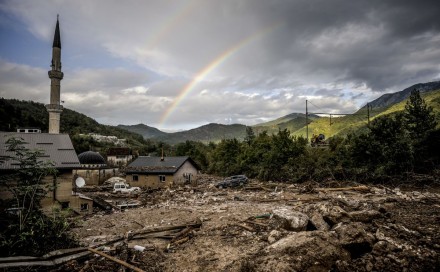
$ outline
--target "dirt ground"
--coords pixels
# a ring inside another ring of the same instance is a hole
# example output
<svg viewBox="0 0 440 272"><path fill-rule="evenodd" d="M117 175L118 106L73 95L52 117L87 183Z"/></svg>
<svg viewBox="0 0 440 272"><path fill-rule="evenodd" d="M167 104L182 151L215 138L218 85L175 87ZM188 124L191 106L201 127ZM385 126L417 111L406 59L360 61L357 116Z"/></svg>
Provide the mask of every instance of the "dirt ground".
<svg viewBox="0 0 440 272"><path fill-rule="evenodd" d="M220 178L205 176L199 181L199 185L143 193L131 197L143 203L138 207L110 212L99 211L82 218L77 218L72 232L84 246L94 246L122 237L118 242L109 244L97 249L146 271L440 271L440 193L428 189L408 190L378 186L362 186L351 184L331 188L316 184L285 184L252 182L241 188L216 189L214 185ZM71 262L54 271L122 271L122 266L98 255ZM116 196L103 192L88 192L87 195L99 195L103 198L117 200ZM145 247L144 251L134 250L135 246ZM185 229L188 224L197 224ZM174 230L173 226L182 226Z"/></svg>

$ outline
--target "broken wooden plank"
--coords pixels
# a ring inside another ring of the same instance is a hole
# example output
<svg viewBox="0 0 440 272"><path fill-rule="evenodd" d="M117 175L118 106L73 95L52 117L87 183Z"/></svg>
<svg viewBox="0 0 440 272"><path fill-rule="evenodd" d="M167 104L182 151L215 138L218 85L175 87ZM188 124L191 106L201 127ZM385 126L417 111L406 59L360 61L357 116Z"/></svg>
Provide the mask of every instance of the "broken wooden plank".
<svg viewBox="0 0 440 272"><path fill-rule="evenodd" d="M318 188L315 190L322 191L352 191L350 190L356 191L360 191L369 192L370 190L370 188L364 185L360 185L360 186L347 187L333 188Z"/></svg>
<svg viewBox="0 0 440 272"><path fill-rule="evenodd" d="M256 231L252 228L243 224L235 223L237 224L233 224L240 227L251 232L255 232Z"/></svg>
<svg viewBox="0 0 440 272"><path fill-rule="evenodd" d="M124 266L135 271L140 272L145 272L145 271L126 262L109 255L103 252L97 250L93 248L88 248L88 250L94 253L104 257L108 259Z"/></svg>
<svg viewBox="0 0 440 272"><path fill-rule="evenodd" d="M19 261L17 257L17 261L10 262L4 263L0 263L0 268L24 267L45 266L57 266L66 262L86 256L90 254L91 253L86 250L86 251L81 252L71 255L69 255L58 258L51 260L46 260L43 258L37 258L32 260L30 259L27 261Z"/></svg>
<svg viewBox="0 0 440 272"><path fill-rule="evenodd" d="M243 222L248 223L263 227L268 227L268 224L265 224L249 220L247 220Z"/></svg>
<svg viewBox="0 0 440 272"><path fill-rule="evenodd" d="M183 229L187 227L198 228L199 228L202 226L202 222L198 220L197 222L193 223L178 225L173 226L157 227L148 229L144 229L133 232L129 234L129 238L139 235L165 231Z"/></svg>
<svg viewBox="0 0 440 272"><path fill-rule="evenodd" d="M190 227L187 227L178 233L176 235L171 242L173 243L174 242L177 240L182 239L180 238L186 237L190 235L193 229L193 228L189 226Z"/></svg>

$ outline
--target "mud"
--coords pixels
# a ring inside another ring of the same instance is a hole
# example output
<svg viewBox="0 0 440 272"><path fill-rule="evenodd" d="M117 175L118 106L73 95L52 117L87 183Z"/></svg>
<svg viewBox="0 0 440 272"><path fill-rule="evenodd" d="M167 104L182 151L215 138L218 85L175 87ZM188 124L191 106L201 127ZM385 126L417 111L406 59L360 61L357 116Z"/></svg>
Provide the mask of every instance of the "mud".
<svg viewBox="0 0 440 272"><path fill-rule="evenodd" d="M319 187L315 184L295 185L253 182L242 188L218 189L213 186L219 178L207 177L197 185L145 193L131 197L143 203L139 207L107 213L100 211L92 215L76 220L76 225L72 232L84 246L93 246L127 234L153 228L180 225L195 221L202 222L201 228L188 231L189 235L174 244L166 232L160 237L148 237L144 239L126 239L126 244L119 242L100 249L146 271L440 271L440 194L432 190L408 190L402 191L397 188L348 186L332 189ZM65 271L116 271L122 267L102 257L93 256L87 259L74 261L58 269ZM133 249L136 245L146 247L146 251L140 252ZM112 198L111 193L95 192L103 197Z"/></svg>

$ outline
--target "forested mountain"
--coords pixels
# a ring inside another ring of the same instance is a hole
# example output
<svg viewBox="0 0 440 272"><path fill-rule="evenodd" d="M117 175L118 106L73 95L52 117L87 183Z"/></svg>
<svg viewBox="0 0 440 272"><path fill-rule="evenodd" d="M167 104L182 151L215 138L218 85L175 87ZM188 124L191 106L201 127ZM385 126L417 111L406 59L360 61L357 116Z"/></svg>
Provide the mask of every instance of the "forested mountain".
<svg viewBox="0 0 440 272"><path fill-rule="evenodd" d="M78 134L82 134L95 133L108 136L115 136L119 138L126 139L129 145L139 147L144 145L145 141L140 135L117 127L99 124L97 121L83 114L65 108L61 114L60 132L70 134L74 143L79 144L75 141L82 141L83 147L76 151L79 153L85 149L89 149L91 144L98 145L89 139L84 140L77 137ZM21 101L14 99L6 99L0 98L0 114L2 117L0 120L0 131L16 131L18 127L33 127L40 128L42 132L48 132L48 114L44 104L30 101Z"/></svg>
<svg viewBox="0 0 440 272"><path fill-rule="evenodd" d="M156 137L160 138L161 137L165 137L168 133L160 131L159 129L143 124L139 124L135 125L118 125L117 127L122 129L136 133L141 135L146 139L154 138Z"/></svg>
<svg viewBox="0 0 440 272"><path fill-rule="evenodd" d="M420 83L416 84L409 87L401 91L393 93L385 94L369 103L373 108L381 108L390 106L398 103L403 101L408 98L412 90L418 90L422 94L440 89L440 81L434 81L436 82Z"/></svg>
<svg viewBox="0 0 440 272"><path fill-rule="evenodd" d="M158 129L144 124L109 126L100 124L93 119L85 115L65 108L61 115L61 133L69 133L72 137L79 134L96 133L103 135L111 135L127 139L130 146L140 147L144 145L146 139L172 144L188 141L213 142L218 142L222 140L235 138L242 141L246 136L246 126L240 124L226 125L213 123L185 131L170 133L163 132ZM47 132L48 124L48 116L47 111L43 104L29 101L21 101L13 99L6 99L0 98L0 105L0 131L16 131L16 127L37 127ZM377 117L395 112L404 110L405 102L412 90L419 90L422 96L437 114L438 119L440 107L440 82L431 82L414 85L399 92L384 95L370 103L370 122ZM309 137L313 134L325 134L327 138L337 135L345 135L365 128L368 122L368 115L367 108L365 107L352 114L336 118L335 116L322 117L315 115L309 115L309 124L308 129ZM287 129L292 134L298 136L306 136L306 119L304 113L293 113L274 120L252 126L256 135L264 131L270 134L275 134L282 130ZM83 149L86 148L87 143L83 143Z"/></svg>

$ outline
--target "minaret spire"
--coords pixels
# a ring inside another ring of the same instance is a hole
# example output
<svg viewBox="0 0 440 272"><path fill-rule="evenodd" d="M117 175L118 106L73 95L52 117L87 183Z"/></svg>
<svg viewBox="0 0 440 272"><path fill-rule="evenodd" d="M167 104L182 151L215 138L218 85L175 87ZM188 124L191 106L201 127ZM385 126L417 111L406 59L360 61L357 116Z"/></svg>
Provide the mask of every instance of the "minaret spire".
<svg viewBox="0 0 440 272"><path fill-rule="evenodd" d="M57 47L61 49L61 43L59 27L59 16L57 13L57 20L55 32L54 37L53 43L53 47Z"/></svg>
<svg viewBox="0 0 440 272"><path fill-rule="evenodd" d="M60 130L60 115L63 109L63 108L60 104L60 82L63 78L63 74L61 70L61 43L59 25L59 17L57 14L57 19L54 37L53 43L51 69L48 73L49 77L51 80L50 103L46 107L49 113L49 133L59 134Z"/></svg>

